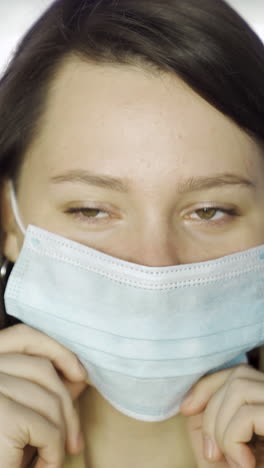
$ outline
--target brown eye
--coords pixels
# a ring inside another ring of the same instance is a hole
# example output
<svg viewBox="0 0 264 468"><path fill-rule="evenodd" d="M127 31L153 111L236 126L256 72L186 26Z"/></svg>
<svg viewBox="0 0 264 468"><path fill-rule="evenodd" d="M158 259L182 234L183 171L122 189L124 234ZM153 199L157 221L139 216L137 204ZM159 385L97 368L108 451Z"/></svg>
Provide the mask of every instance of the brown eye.
<svg viewBox="0 0 264 468"><path fill-rule="evenodd" d="M210 206L202 208L193 211L190 217L192 219L205 222L208 221L207 225L210 225L209 221L220 223L222 221L230 221L236 217L240 215L239 214L236 209L232 208L233 209L229 209L217 206Z"/></svg>
<svg viewBox="0 0 264 468"><path fill-rule="evenodd" d="M81 210L80 210L84 216L90 217L94 218L92 217L98 217L98 216L101 212L101 210L97 209L83 209Z"/></svg>
<svg viewBox="0 0 264 468"><path fill-rule="evenodd" d="M202 219L209 220L215 217L216 214L219 210L215 208L204 208L196 211L196 214Z"/></svg>
<svg viewBox="0 0 264 468"><path fill-rule="evenodd" d="M109 214L105 211L100 209L84 207L79 207L81 208L72 208L66 211L67 214L71 214L71 215L88 219L90 218L93 219L98 219L105 218L109 217Z"/></svg>

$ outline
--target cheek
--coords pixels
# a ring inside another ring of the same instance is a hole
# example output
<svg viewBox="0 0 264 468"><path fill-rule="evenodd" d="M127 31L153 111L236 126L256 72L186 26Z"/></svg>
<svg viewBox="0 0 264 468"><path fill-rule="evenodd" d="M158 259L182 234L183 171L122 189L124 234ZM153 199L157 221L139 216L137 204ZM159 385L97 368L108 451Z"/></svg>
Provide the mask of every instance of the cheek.
<svg viewBox="0 0 264 468"><path fill-rule="evenodd" d="M260 213L256 213L256 215L252 217L247 225L247 227L245 230L245 234L244 238L246 242L254 244L254 246L264 244L264 205L263 208Z"/></svg>
<svg viewBox="0 0 264 468"><path fill-rule="evenodd" d="M178 245L179 251L179 259L181 263L187 264L207 261L223 257L227 255L249 249L264 244L264 217L252 212L251 216L242 218L234 224L232 228L225 231L221 229L218 233L216 229L213 233L209 230L207 232L203 231L189 229L181 232L176 236L175 241Z"/></svg>

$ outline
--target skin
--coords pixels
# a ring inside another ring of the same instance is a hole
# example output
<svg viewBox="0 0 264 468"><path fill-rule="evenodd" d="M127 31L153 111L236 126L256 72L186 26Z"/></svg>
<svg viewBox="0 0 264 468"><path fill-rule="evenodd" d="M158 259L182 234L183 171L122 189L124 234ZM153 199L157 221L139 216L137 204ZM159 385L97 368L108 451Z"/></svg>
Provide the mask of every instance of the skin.
<svg viewBox="0 0 264 468"><path fill-rule="evenodd" d="M198 467L204 468L210 466L203 461L202 452L202 446L206 458L218 468L226 467L225 461L232 468L264 468L264 446L263 442L264 430L264 401L263 396L264 374L248 365L242 364L233 368L227 369L205 377L195 384L190 393L183 403L181 409L182 413L190 416L187 420L188 432L198 463ZM254 435L254 443L252 439Z"/></svg>
<svg viewBox="0 0 264 468"><path fill-rule="evenodd" d="M63 63L52 84L40 128L26 155L20 174L17 197L23 225L33 224L127 261L157 267L210 260L264 243L264 184L263 177L264 161L261 148L229 119L201 98L176 76L134 66L93 65L71 56ZM114 410L92 387L88 387L79 399L83 431L86 443L85 456L88 467L103 468L140 466L144 468L176 468L197 466L186 424L187 416L181 414L161 423L145 423L128 418ZM4 254L12 261L16 260L23 243L23 236L16 223L11 209L7 183L3 191L2 208L5 234L4 241ZM67 213L72 208L87 208L85 213ZM65 177L71 171L82 172L81 177Z"/></svg>

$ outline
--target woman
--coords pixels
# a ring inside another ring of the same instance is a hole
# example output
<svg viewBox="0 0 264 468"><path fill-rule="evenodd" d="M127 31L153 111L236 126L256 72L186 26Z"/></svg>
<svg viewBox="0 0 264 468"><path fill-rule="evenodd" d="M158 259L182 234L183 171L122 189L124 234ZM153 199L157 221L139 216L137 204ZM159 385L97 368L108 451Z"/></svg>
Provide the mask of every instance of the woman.
<svg viewBox="0 0 264 468"><path fill-rule="evenodd" d="M263 107L264 51L261 42L242 19L223 0L156 0L136 2L132 0L57 0L25 36L0 85L0 138L3 310L0 337L0 450L2 466L9 468L27 467L35 456L36 468L128 467L156 468L254 466L256 459L261 467L261 437L264 433L263 412L263 373L246 364L245 352L263 344L262 269L264 236L263 127ZM94 373L96 359L101 360L101 375ZM144 406L128 408L144 396ZM110 373L111 366L123 366L122 372ZM96 349L98 336L103 346L108 343L104 351ZM102 380L111 382L100 392ZM189 400L183 398L194 383ZM162 404L170 398L170 411ZM132 376L141 369L141 378ZM122 342L127 354L120 352Z"/></svg>

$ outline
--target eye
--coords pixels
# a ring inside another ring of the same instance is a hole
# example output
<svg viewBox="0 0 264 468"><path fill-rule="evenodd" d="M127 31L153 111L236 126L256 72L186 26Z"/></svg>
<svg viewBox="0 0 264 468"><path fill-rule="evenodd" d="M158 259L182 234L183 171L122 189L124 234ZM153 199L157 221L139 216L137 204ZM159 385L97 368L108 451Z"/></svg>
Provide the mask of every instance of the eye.
<svg viewBox="0 0 264 468"><path fill-rule="evenodd" d="M201 219L210 220L214 218L217 214L221 216L222 212L219 209L215 208L204 208L196 211L196 213Z"/></svg>
<svg viewBox="0 0 264 468"><path fill-rule="evenodd" d="M200 209L199 209L194 212L191 217L194 219L209 221L215 221L223 219L225 215L234 216L237 214L235 209L226 209L218 207L205 207Z"/></svg>
<svg viewBox="0 0 264 468"><path fill-rule="evenodd" d="M84 220L85 218L88 219L100 219L109 217L109 214L105 211L98 208L78 207L74 208L71 208L66 211L67 214L70 214L76 217Z"/></svg>

